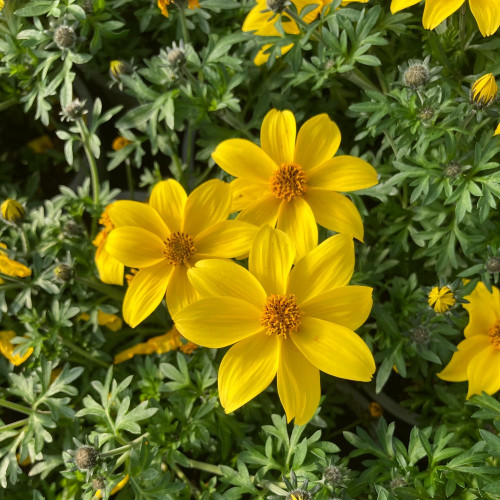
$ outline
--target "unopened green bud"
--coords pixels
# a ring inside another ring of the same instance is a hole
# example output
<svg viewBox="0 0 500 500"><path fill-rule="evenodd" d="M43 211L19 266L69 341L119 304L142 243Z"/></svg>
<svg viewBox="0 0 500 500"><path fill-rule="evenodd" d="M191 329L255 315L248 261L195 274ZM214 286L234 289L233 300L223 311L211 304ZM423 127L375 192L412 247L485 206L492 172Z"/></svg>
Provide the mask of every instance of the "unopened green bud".
<svg viewBox="0 0 500 500"><path fill-rule="evenodd" d="M75 457L75 462L78 468L83 471L86 470L90 470L96 466L99 460L99 451L92 446L84 445L79 448L76 452Z"/></svg>
<svg viewBox="0 0 500 500"><path fill-rule="evenodd" d="M74 269L70 266L66 264L59 264L54 270L55 275L58 280L64 282L68 282L72 280L74 276Z"/></svg>
<svg viewBox="0 0 500 500"><path fill-rule="evenodd" d="M489 273L496 273L500 272L500 258L498 257L491 257L487 260L486 265L486 267Z"/></svg>

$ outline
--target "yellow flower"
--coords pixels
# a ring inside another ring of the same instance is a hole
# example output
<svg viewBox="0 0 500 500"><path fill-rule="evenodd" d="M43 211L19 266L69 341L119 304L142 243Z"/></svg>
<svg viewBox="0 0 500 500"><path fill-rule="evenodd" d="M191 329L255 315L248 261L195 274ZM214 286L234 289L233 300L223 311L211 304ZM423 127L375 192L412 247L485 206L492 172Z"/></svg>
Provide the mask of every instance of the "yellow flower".
<svg viewBox="0 0 500 500"><path fill-rule="evenodd" d="M112 314L106 313L99 309L98 314L98 323L100 326L104 326L111 330L115 332L121 329L123 325L123 321L119 316ZM90 315L87 313L82 313L78 316L77 320L87 321L90 319Z"/></svg>
<svg viewBox="0 0 500 500"><path fill-rule="evenodd" d="M428 302L429 306L433 308L436 313L443 313L448 311L456 302L452 292L446 285L441 288L435 287L429 292L428 298Z"/></svg>
<svg viewBox="0 0 500 500"><path fill-rule="evenodd" d="M111 77L115 79L118 79L120 75L127 72L129 68L127 64L125 62L118 60L114 60L110 61L109 69Z"/></svg>
<svg viewBox="0 0 500 500"><path fill-rule="evenodd" d="M248 252L257 228L247 223L227 219L231 211L231 189L229 185L218 180L212 180L203 184L192 192L188 198L181 184L171 179L157 184L153 190L148 205L132 201L117 201L110 208L109 215L116 228L108 236L106 248L111 255L126 266L139 269L128 287L123 304L123 318L134 328L150 315L159 305L166 293L167 306L171 314L197 299L197 293L187 279L187 269L201 259L244 257Z"/></svg>
<svg viewBox="0 0 500 500"><path fill-rule="evenodd" d="M3 8L5 3L4 4L4 0L0 0L0 12Z"/></svg>
<svg viewBox="0 0 500 500"><path fill-rule="evenodd" d="M361 381L370 381L375 369L374 359L368 347L354 331L366 321L372 306L372 288L360 286L347 286L354 270L354 245L351 237L341 234L330 237L303 258L291 269L295 259L295 249L291 239L284 233L265 224L258 232L249 255L249 271L233 262L222 260L202 260L189 270L189 279L203 298L174 315L175 325L184 337L200 345L212 348L221 348L234 344L222 360L219 372L219 398L227 414L232 412L254 398L268 386L277 374L278 393L289 422L295 417L295 424L305 424L314 414L320 401L320 370L337 377Z"/></svg>
<svg viewBox="0 0 500 500"><path fill-rule="evenodd" d="M179 4L182 8L182 6L185 2L185 0L157 0L157 4L161 11L162 15L166 16L164 17L169 17L169 13L167 7L168 5L173 4ZM188 0L188 8L191 9L200 8L199 0Z"/></svg>
<svg viewBox="0 0 500 500"><path fill-rule="evenodd" d="M18 366L24 362L33 352L33 348L31 347L27 349L24 355L12 354L17 345L12 344L11 341L17 334L13 331L0 331L0 352L3 356L9 360L9 362L15 366Z"/></svg>
<svg viewBox="0 0 500 500"><path fill-rule="evenodd" d="M0 243L0 272L6 275L17 277L26 277L31 276L31 270L27 267L19 262L12 260L7 256L7 252L4 250L8 247L3 243ZM0 278L0 284L4 283L4 279Z"/></svg>
<svg viewBox="0 0 500 500"><path fill-rule="evenodd" d="M114 151L118 151L122 149L128 145L131 144L131 141L121 136L119 136L114 139L112 144L112 148Z"/></svg>
<svg viewBox="0 0 500 500"><path fill-rule="evenodd" d="M21 221L25 217L26 213L22 205L17 201L13 199L7 199L1 204L0 208L3 218L7 221L16 224Z"/></svg>
<svg viewBox="0 0 500 500"><path fill-rule="evenodd" d="M371 417L374 418L379 418L384 415L383 414L383 409L381 405L379 403L375 402L371 402L369 405L368 409Z"/></svg>
<svg viewBox="0 0 500 500"><path fill-rule="evenodd" d="M500 293L497 287L492 287L491 294L483 283L479 282L474 290L470 295L465 297L470 303L463 305L469 314L469 322L464 332L465 338L457 347L458 351L454 353L450 362L438 375L443 380L457 382L468 380L469 385L467 398L484 391L492 395L500 389L500 373L498 369L500 362Z"/></svg>
<svg viewBox="0 0 500 500"><path fill-rule="evenodd" d="M494 135L497 136L495 135L500 135L500 123L499 123L495 131Z"/></svg>
<svg viewBox="0 0 500 500"><path fill-rule="evenodd" d="M242 139L230 139L220 143L212 155L216 163L224 170L236 178L233 182L233 211L241 211L237 219L260 226L267 224L282 230L291 237L296 246L298 259L317 245L318 232L316 223L340 233L347 233L363 241L363 224L355 205L346 197L338 193L368 188L378 183L375 170L366 161L350 156L333 157L341 142L341 134L336 124L325 113L315 116L302 125L296 138L296 122L292 112L272 109L265 117L261 129L261 147Z"/></svg>
<svg viewBox="0 0 500 500"><path fill-rule="evenodd" d="M112 495L116 494L119 491L125 487L129 480L129 474L127 474L112 490L110 493ZM99 499L103 496L101 491L100 489L95 492L94 497Z"/></svg>
<svg viewBox="0 0 500 500"><path fill-rule="evenodd" d="M151 354L156 353L160 354L181 348L183 345L181 341L181 337L177 329L174 327L167 333L163 335L150 338L147 342L141 343L118 353L114 358L113 363L118 364L128 360L137 354Z"/></svg>
<svg viewBox="0 0 500 500"><path fill-rule="evenodd" d="M477 22L479 29L484 37L489 36L495 33L500 25L500 3L496 0L469 0L469 6ZM464 4L466 0L426 0L423 18L423 26L427 29L434 29L446 19L454 13ZM412 6L420 2L420 0L392 0L391 7L391 11L393 14L399 11Z"/></svg>
<svg viewBox="0 0 500 500"><path fill-rule="evenodd" d="M112 257L108 252L106 248L106 243L110 232L114 229L114 225L109 216L109 211L112 204L109 204L101 215L99 223L104 226L93 241L93 245L97 247L95 255L95 261L98 271L100 280L107 284L123 285L124 269L123 264Z"/></svg>
<svg viewBox="0 0 500 500"><path fill-rule="evenodd" d="M495 100L498 90L494 75L490 73L483 76L476 81L473 85L471 89L471 101L477 105L481 107L487 107Z"/></svg>
<svg viewBox="0 0 500 500"><path fill-rule="evenodd" d="M27 143L28 147L37 154L45 154L46 150L54 149L54 145L49 135L43 135L36 138Z"/></svg>

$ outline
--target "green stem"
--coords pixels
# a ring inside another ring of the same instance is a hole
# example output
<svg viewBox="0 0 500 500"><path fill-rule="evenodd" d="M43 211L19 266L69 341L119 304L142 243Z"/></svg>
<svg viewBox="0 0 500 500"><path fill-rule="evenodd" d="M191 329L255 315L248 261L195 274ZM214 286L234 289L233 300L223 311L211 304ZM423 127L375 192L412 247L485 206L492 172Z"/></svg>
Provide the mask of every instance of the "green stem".
<svg viewBox="0 0 500 500"><path fill-rule="evenodd" d="M126 172L128 188L130 193L130 199L134 201L134 180L133 178L131 165L129 159L127 158L125 163L126 165Z"/></svg>
<svg viewBox="0 0 500 500"><path fill-rule="evenodd" d="M253 141L255 139L254 138L251 133L250 133L246 130L245 129L242 124L238 123L238 119L237 121L232 115L224 113L222 113L218 115L218 116L229 125L234 129L246 136L249 139Z"/></svg>
<svg viewBox="0 0 500 500"><path fill-rule="evenodd" d="M200 496L201 492L189 479L179 467L175 464L174 464L172 468L179 479L184 482L189 489L190 491L190 497L193 498L193 495Z"/></svg>
<svg viewBox="0 0 500 500"><path fill-rule="evenodd" d="M24 229L20 224L18 228L21 241L24 254L27 256L28 254L29 248L29 244L28 239L26 233Z"/></svg>
<svg viewBox="0 0 500 500"><path fill-rule="evenodd" d="M290 9L288 7L284 9L284 13L294 20L301 29L307 30L309 29L309 25L298 15ZM315 35L311 35L311 38L316 41L321 41L323 44L324 42L321 34L318 30Z"/></svg>
<svg viewBox="0 0 500 500"><path fill-rule="evenodd" d="M2 398L1 400L0 398L0 406L22 413L29 415L30 415L35 412L31 409L31 408L8 401Z"/></svg>
<svg viewBox="0 0 500 500"><path fill-rule="evenodd" d="M337 431L330 436L332 438L335 436L340 435L344 432L350 429L351 429L361 423L362 421L361 419L357 419L355 420L341 429L342 430Z"/></svg>
<svg viewBox="0 0 500 500"><path fill-rule="evenodd" d="M379 66L377 66L374 68L377 75L378 80L383 93L386 94L388 93L388 88L383 74Z"/></svg>
<svg viewBox="0 0 500 500"><path fill-rule="evenodd" d="M119 291L113 287L109 285L103 284L93 280L77 277L76 280L86 286L105 294L111 298L121 302L123 299L123 293Z"/></svg>
<svg viewBox="0 0 500 500"><path fill-rule="evenodd" d="M189 35L187 27L186 19L185 14L184 7L180 6L182 7L179 7L180 15L181 26L182 36L185 44L189 44Z"/></svg>
<svg viewBox="0 0 500 500"><path fill-rule="evenodd" d="M459 14L459 27L460 39L462 43L462 50L465 50L466 44L466 22L467 8L466 3L464 3L461 8Z"/></svg>
<svg viewBox="0 0 500 500"><path fill-rule="evenodd" d="M343 75L347 79L359 87L364 90L370 90L380 92L380 90L357 68L353 68L351 71Z"/></svg>
<svg viewBox="0 0 500 500"><path fill-rule="evenodd" d="M178 181L185 187L183 183L183 174L182 163L174 147L174 144L171 137L168 132L165 136L167 140L170 150L171 154L171 158L177 172L172 172Z"/></svg>
<svg viewBox="0 0 500 500"><path fill-rule="evenodd" d="M94 363L106 368L109 368L110 364L105 362L98 358L92 355L69 340L64 337L59 336L59 338L63 344L77 354L89 360Z"/></svg>
<svg viewBox="0 0 500 500"><path fill-rule="evenodd" d="M29 422L29 418L27 418L2 426L0 426L0 433L23 426Z"/></svg>
<svg viewBox="0 0 500 500"><path fill-rule="evenodd" d="M128 451L149 437L149 433L146 433L132 441L128 444L99 454L101 458L105 458L123 454L124 452Z"/></svg>
<svg viewBox="0 0 500 500"><path fill-rule="evenodd" d="M398 155L398 151L396 146L392 138L388 132L389 131L384 130L383 132L393 151L397 159Z"/></svg>

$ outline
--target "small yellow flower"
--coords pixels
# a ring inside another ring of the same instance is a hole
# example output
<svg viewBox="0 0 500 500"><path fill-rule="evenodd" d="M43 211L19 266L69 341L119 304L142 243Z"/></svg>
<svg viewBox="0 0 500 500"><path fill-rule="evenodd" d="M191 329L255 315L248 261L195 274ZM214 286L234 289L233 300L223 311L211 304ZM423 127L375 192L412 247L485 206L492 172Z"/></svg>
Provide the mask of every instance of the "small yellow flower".
<svg viewBox="0 0 500 500"><path fill-rule="evenodd" d="M0 272L6 275L17 277L27 277L31 276L31 270L27 267L19 262L12 260L7 256L6 247L5 243L0 243ZM4 283L4 280L0 278L0 284Z"/></svg>
<svg viewBox="0 0 500 500"><path fill-rule="evenodd" d="M258 228L243 221L226 220L231 212L231 186L218 180L211 180L198 187L188 197L179 183L171 179L159 183L154 187L148 204L123 200L115 202L108 211L115 228L108 236L106 248L110 255L128 267L139 269L126 291L123 307L123 316L126 322L134 328L151 314L158 306L166 295L167 306L171 314L197 299L197 293L187 279L187 270L201 259L242 257L247 255L255 234Z"/></svg>
<svg viewBox="0 0 500 500"><path fill-rule="evenodd" d="M374 418L379 418L384 415L383 414L383 409L381 405L379 403L375 402L371 402L369 405L369 412L371 417Z"/></svg>
<svg viewBox="0 0 500 500"><path fill-rule="evenodd" d="M435 287L429 292L428 298L428 302L429 306L433 308L436 313L443 313L448 311L456 302L452 291L446 286L441 288Z"/></svg>
<svg viewBox="0 0 500 500"><path fill-rule="evenodd" d="M347 233L362 241L364 233L360 214L351 200L339 193L365 189L378 183L376 171L366 161L350 156L340 156L333 158L341 142L341 131L326 113L315 116L304 123L297 134L295 117L291 111L273 109L266 114L261 129L261 148L248 140L238 139L228 139L218 145L212 156L216 163L224 170L236 178L231 184L233 188L233 211L241 211L236 219L260 226L267 224L282 230L294 241L299 259L317 245L318 237L317 223L326 228L341 233Z"/></svg>
<svg viewBox="0 0 500 500"><path fill-rule="evenodd" d="M160 354L181 348L183 347L180 334L176 328L174 327L167 333L163 335L150 338L147 342L141 343L118 353L114 358L113 363L118 364L128 360L137 354L151 354L156 353Z"/></svg>
<svg viewBox="0 0 500 500"><path fill-rule="evenodd" d="M16 335L15 331L8 330L10 331L0 331L0 352L3 356L9 360L9 362L15 366L19 366L21 364L33 353L33 347L28 348L24 355L12 354L17 345L11 343L11 341Z"/></svg>
<svg viewBox="0 0 500 500"><path fill-rule="evenodd" d="M125 487L129 480L129 474L127 474L112 490L109 494L114 495ZM103 496L101 491L100 489L95 492L94 497L99 499Z"/></svg>
<svg viewBox="0 0 500 500"><path fill-rule="evenodd" d="M113 79L118 80L120 76L121 75L130 71L130 68L128 64L122 61L118 60L111 60L110 63L109 68L110 74Z"/></svg>
<svg viewBox="0 0 500 500"><path fill-rule="evenodd" d="M23 220L26 214L24 207L17 201L13 199L6 199L1 205L0 209L3 217L7 221L16 224Z"/></svg>
<svg viewBox="0 0 500 500"><path fill-rule="evenodd" d="M354 243L350 236L340 234L330 237L295 264L295 248L289 237L283 232L265 225L258 232L249 255L248 271L232 261L212 259L200 261L188 271L190 280L203 299L186 307L173 316L177 328L183 336L197 344L211 348L221 348L234 344L223 358L218 375L220 401L227 414L234 411L258 395L277 377L278 393L289 422L294 418L297 425L305 424L314 415L320 400L320 370L334 376L351 380L370 381L375 370L375 363L369 348L354 331L366 321L372 306L372 288L360 286L347 286L354 270Z"/></svg>
<svg viewBox="0 0 500 500"><path fill-rule="evenodd" d="M122 149L128 145L132 143L131 141L122 136L119 136L114 139L112 144L112 148L114 151L118 151Z"/></svg>
<svg viewBox="0 0 500 500"><path fill-rule="evenodd" d="M123 321L119 316L112 314L106 313L99 309L97 318L99 326L104 326L111 330L115 332L121 329L123 325ZM87 321L90 319L90 315L86 312L80 314L77 319L83 321Z"/></svg>
<svg viewBox="0 0 500 500"><path fill-rule="evenodd" d="M27 143L28 147L37 154L45 154L46 150L54 149L54 145L49 135L43 135L38 137Z"/></svg>
<svg viewBox="0 0 500 500"><path fill-rule="evenodd" d="M495 131L494 135L497 136L495 135L500 135L500 123L499 123Z"/></svg>
<svg viewBox="0 0 500 500"><path fill-rule="evenodd" d="M4 0L0 0L0 12L3 8L5 3L4 4Z"/></svg>
<svg viewBox="0 0 500 500"><path fill-rule="evenodd" d="M469 0L469 6L475 18L482 35L486 37L494 34L500 25L500 2L497 0ZM423 17L423 28L433 30L446 19L454 13L464 4L466 0L425 0L425 7ZM392 0L391 7L391 12L394 13L412 6L420 2L420 0Z"/></svg>
<svg viewBox="0 0 500 500"><path fill-rule="evenodd" d="M471 101L478 106L482 107L486 107L490 105L495 99L497 95L498 89L495 79L494 75L490 73L485 75L480 78L472 85L471 92Z"/></svg>
<svg viewBox="0 0 500 500"><path fill-rule="evenodd" d="M468 380L469 384L467 398L484 391L489 394L495 394L500 388L500 336L500 293L498 288L492 287L491 294L483 283L479 282L471 294L465 297L470 303L463 305L469 314L469 322L464 331L465 339L459 344L448 365L438 375L441 379L452 382L459 382Z"/></svg>
<svg viewBox="0 0 500 500"><path fill-rule="evenodd" d="M162 15L169 18L169 14L167 6L171 4L176 4L182 7L186 4L186 0L157 0L157 4L161 11ZM187 0L188 8L191 9L200 8L199 0Z"/></svg>

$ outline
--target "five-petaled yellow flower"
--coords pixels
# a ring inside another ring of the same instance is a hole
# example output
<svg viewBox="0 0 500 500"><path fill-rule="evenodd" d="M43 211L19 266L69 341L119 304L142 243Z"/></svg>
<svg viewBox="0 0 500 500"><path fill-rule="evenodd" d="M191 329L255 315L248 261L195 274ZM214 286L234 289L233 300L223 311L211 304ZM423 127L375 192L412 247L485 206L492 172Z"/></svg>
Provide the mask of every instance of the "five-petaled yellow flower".
<svg viewBox="0 0 500 500"><path fill-rule="evenodd" d="M495 33L500 25L500 2L497 0L469 0L469 6L477 22L480 32L484 37L489 36ZM466 0L425 0L425 7L423 17L423 26L427 29L434 29L446 19L454 13L464 4ZM391 7L391 12L394 13L417 4L421 0L392 0Z"/></svg>
<svg viewBox="0 0 500 500"><path fill-rule="evenodd" d="M429 306L433 308L435 312L439 313L443 313L448 311L456 302L453 293L447 286L440 287L442 288L434 287L429 293L428 298L428 302Z"/></svg>
<svg viewBox="0 0 500 500"><path fill-rule="evenodd" d="M354 269L354 246L352 238L346 235L336 235L329 238L302 259L292 268L295 258L295 249L291 239L284 233L265 224L257 233L249 257L249 271L233 262L221 260L203 260L189 270L189 279L203 298L175 314L173 318L177 328L186 338L200 345L212 348L221 348L235 343L222 360L219 372L219 394L221 403L227 413L233 412L263 391L276 376L279 395L289 422L295 417L295 424L304 424L315 414L320 398L320 370L337 377L368 382L375 370L375 363L369 348L354 331L366 321L372 306L371 287L347 286Z"/></svg>
<svg viewBox="0 0 500 500"><path fill-rule="evenodd" d="M452 382L459 382L468 380L469 384L467 398L484 391L489 394L495 394L500 388L500 293L497 287L492 287L491 294L483 283L479 282L471 295L464 297L470 302L463 307L469 312L469 322L464 332L465 338L458 346L458 351L454 353L450 362L438 375L441 379Z"/></svg>
<svg viewBox="0 0 500 500"><path fill-rule="evenodd" d="M176 4L176 3L182 6L185 2L185 0L157 0L157 4L161 11L162 15L166 16L164 17L169 17L169 14L167 6L171 4ZM188 8L191 9L200 8L199 0L188 0Z"/></svg>
<svg viewBox="0 0 500 500"><path fill-rule="evenodd" d="M29 347L23 355L16 354L12 353L17 346L10 341L16 336L16 332L10 330L8 331L0 331L0 352L3 356L9 360L9 362L15 366L18 366L24 362L33 352L33 348Z"/></svg>
<svg viewBox="0 0 500 500"><path fill-rule="evenodd" d="M17 261L10 259L7 254L6 250L7 246L3 243L0 242L0 273L10 276L17 277L27 277L31 276L31 270L23 264ZM0 284L4 283L4 279L0 278Z"/></svg>
<svg viewBox="0 0 500 500"><path fill-rule="evenodd" d="M341 135L339 128L326 114L317 115L303 124L297 135L295 117L291 111L278 111L274 109L265 116L261 129L261 148L248 140L238 139L229 139L218 145L212 156L216 163L224 170L236 178L233 182L233 211L241 211L237 219L260 226L267 224L282 230L290 236L296 247L298 259L317 245L318 237L317 223L336 232L349 234L362 241L364 232L361 217L354 204L346 197L338 193L364 189L377 184L377 173L366 161L350 156L333 157L340 145Z"/></svg>
<svg viewBox="0 0 500 500"><path fill-rule="evenodd" d="M485 75L480 78L472 85L471 90L471 101L478 106L482 107L486 107L490 105L495 99L498 91L498 87L496 83L494 75L490 73Z"/></svg>
<svg viewBox="0 0 500 500"><path fill-rule="evenodd" d="M247 255L257 228L247 223L227 219L231 211L231 186L218 180L208 181L193 191L188 197L180 184L172 179L158 183L154 188L148 204L131 201L118 201L113 203L109 210L109 216L115 227L108 237L106 249L111 255L126 266L140 269L131 281L126 293L123 305L123 319L134 328L155 310L165 295L168 309L173 314L197 299L197 293L187 279L187 270L201 259L242 257Z"/></svg>

